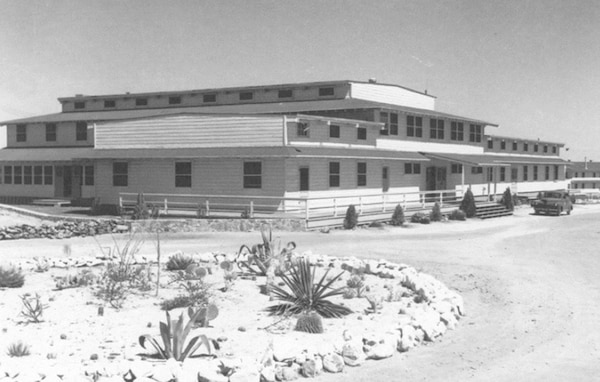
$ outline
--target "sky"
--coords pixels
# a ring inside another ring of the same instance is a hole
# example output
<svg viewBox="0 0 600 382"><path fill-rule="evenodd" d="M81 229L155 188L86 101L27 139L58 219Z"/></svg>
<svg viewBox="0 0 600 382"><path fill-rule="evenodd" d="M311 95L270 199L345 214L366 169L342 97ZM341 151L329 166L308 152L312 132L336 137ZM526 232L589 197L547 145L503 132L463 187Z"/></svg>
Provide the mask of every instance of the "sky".
<svg viewBox="0 0 600 382"><path fill-rule="evenodd" d="M565 143L564 157L571 160L600 159L600 0L517 0L395 1L358 0L248 1L60 0L44 1L0 0L3 17L0 26L0 121L59 112L58 98L78 94L107 94L350 79L364 81L375 77L378 82L397 84L436 95L438 111L489 121L500 126L487 128L486 133Z"/></svg>

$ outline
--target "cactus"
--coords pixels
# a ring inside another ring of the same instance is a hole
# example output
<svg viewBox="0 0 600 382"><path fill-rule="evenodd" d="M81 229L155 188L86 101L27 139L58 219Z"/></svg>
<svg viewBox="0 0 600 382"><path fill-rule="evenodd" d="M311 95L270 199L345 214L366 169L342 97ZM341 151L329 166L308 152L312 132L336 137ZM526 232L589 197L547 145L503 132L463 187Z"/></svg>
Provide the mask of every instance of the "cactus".
<svg viewBox="0 0 600 382"><path fill-rule="evenodd" d="M194 323L199 325L202 327L208 327L210 321L215 319L219 315L219 310L215 304L211 303L199 308L200 312L197 317ZM192 307L188 307L188 314L191 319L196 313Z"/></svg>
<svg viewBox="0 0 600 382"><path fill-rule="evenodd" d="M310 333L323 333L323 328L322 319L320 315L316 312L310 312L308 313L303 313L298 317L296 325L295 330Z"/></svg>
<svg viewBox="0 0 600 382"><path fill-rule="evenodd" d="M360 298L365 290L364 279L364 277L359 275L353 275L347 282L347 286L350 288L354 289L356 292L356 296Z"/></svg>
<svg viewBox="0 0 600 382"><path fill-rule="evenodd" d="M21 288L24 284L25 278L19 269L12 267L6 269L0 266L0 288Z"/></svg>

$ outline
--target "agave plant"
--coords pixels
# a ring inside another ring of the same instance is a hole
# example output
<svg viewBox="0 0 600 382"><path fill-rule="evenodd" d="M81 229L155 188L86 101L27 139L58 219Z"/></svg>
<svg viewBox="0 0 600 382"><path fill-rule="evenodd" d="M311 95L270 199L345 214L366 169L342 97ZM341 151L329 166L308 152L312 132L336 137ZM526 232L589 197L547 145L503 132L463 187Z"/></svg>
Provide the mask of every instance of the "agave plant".
<svg viewBox="0 0 600 382"><path fill-rule="evenodd" d="M182 313L176 323L172 327L170 316L168 310L166 313L166 322L160 322L160 332L163 345L162 347L157 340L150 335L146 334L139 337L139 343L145 349L146 340L157 350L159 358L166 359L174 358L177 361L184 361L187 357L192 355L203 345L206 347L208 355L212 355L212 351L213 347L218 350L219 346L217 341L210 339L204 334L194 337L185 345L186 339L194 323L201 315L202 311L198 310L184 327L184 319Z"/></svg>
<svg viewBox="0 0 600 382"><path fill-rule="evenodd" d="M251 248L246 245L241 246L237 256L236 263L241 270L260 276L265 276L270 266L277 266L275 273L282 273L290 266L289 257L297 245L293 242L289 242L285 248L281 248L281 242L278 240L273 240L271 228L269 227L268 234L265 228L261 229L262 243L254 245Z"/></svg>
<svg viewBox="0 0 600 382"><path fill-rule="evenodd" d="M273 314L297 314L315 312L325 318L337 318L352 313L352 310L345 306L333 303L327 299L334 296L344 294L345 287L333 289L331 285L340 278L343 272L332 278L326 282L329 269L326 271L319 281L315 283L315 267L312 267L306 259L301 258L293 264L288 272L281 275L281 279L289 289L285 289L277 285L272 285L271 289L273 297L284 302L267 308L267 311Z"/></svg>

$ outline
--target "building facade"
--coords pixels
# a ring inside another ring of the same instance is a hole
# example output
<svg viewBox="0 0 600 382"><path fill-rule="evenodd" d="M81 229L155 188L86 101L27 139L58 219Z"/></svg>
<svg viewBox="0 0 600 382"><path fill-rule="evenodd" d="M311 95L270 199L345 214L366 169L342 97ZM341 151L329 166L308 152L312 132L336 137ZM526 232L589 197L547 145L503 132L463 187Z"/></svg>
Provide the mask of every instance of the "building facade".
<svg viewBox="0 0 600 382"><path fill-rule="evenodd" d="M366 195L394 195L424 191L463 192L468 186L478 195L498 195L510 186L514 192L525 193L567 188L566 163L559 155L564 144L491 135L487 130L499 127L486 121L439 112L435 108L435 97L397 85L355 81L332 81L264 86L183 91L58 98L63 108L60 113L3 122L7 127L7 148L0 150L0 197L92 199L101 204L117 204L121 192L300 198Z"/></svg>

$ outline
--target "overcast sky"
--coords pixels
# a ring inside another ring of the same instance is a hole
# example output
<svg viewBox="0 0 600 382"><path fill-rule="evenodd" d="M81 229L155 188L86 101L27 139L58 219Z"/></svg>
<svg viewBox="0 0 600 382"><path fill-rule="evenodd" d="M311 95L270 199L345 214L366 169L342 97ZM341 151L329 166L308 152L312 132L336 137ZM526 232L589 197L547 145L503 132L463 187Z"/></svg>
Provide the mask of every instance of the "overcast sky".
<svg viewBox="0 0 600 382"><path fill-rule="evenodd" d="M3 18L0 27L0 121L61 111L56 98L78 94L103 94L203 88L346 79L365 80L375 77L380 82L404 85L437 96L437 110L498 123L500 128L487 127L487 133L563 142L569 150L564 157L574 160L600 159L600 1L547 0L531 1L306 1L101 1L63 0L42 1L0 0Z"/></svg>

